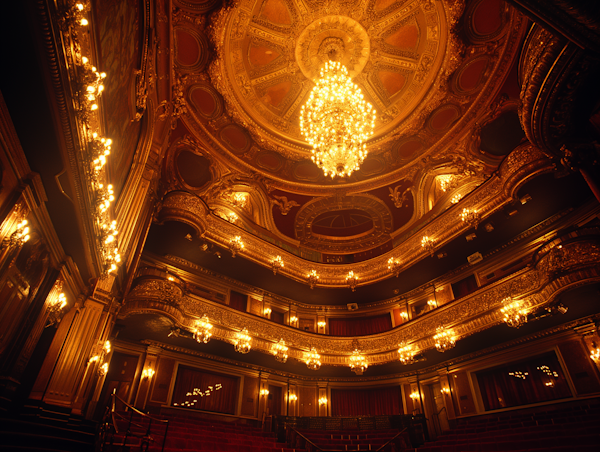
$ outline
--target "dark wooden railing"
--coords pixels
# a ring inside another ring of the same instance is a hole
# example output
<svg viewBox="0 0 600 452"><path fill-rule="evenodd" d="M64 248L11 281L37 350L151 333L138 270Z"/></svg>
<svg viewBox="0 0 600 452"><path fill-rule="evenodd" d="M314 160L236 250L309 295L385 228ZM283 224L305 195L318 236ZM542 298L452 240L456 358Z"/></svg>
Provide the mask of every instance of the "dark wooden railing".
<svg viewBox="0 0 600 452"><path fill-rule="evenodd" d="M284 416L273 416L271 432L276 433L279 442L284 442L291 444L300 436L309 441L296 430L361 430L396 429L408 434L412 447L416 447L424 443L428 436L426 420L423 415L389 415L383 416L337 417L306 417ZM316 452L320 450L316 445L312 444ZM312 452L311 448L306 449Z"/></svg>
<svg viewBox="0 0 600 452"><path fill-rule="evenodd" d="M162 436L162 452L164 450L169 424L169 420L159 419L137 409L113 393L111 396L111 403L107 408L100 427L97 450L110 452L119 450L120 445L122 451L132 451L138 448L142 452L147 452L151 442L155 442L158 437ZM140 442L127 444L129 438L137 438ZM123 405L123 411L117 410L117 400ZM140 417L134 420L135 413ZM117 440L115 444L115 436Z"/></svg>

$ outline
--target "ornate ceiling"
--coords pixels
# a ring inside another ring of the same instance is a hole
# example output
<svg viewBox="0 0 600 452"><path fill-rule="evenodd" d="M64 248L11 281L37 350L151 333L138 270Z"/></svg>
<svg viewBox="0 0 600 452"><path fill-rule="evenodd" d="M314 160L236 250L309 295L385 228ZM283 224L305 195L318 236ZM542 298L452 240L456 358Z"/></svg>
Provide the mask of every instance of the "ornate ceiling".
<svg viewBox="0 0 600 452"><path fill-rule="evenodd" d="M324 276L319 284L344 287L347 271L361 272L361 283L390 276L384 269L398 246L410 242L414 260L429 255L419 247L424 226L489 177L504 156L480 150L480 127L516 104L495 99L516 62L527 24L523 17L498 0L433 2L429 0L397 1L327 2L268 0L264 1L234 1L206 15L198 2L176 2L172 22L174 92L173 125L163 178L168 190L164 205L172 208L158 218L191 223L205 238L226 247L230 239L239 234L247 246L241 254L268 267L278 254L285 262L284 275L303 281L312 267ZM306 100L320 66L332 56L342 61L377 112L375 134L367 144L369 155L358 172L347 178L327 178L310 159L310 149L299 133L299 110ZM372 259L369 270L352 265ZM171 202L174 198L186 214L179 215ZM455 230L462 223L455 212ZM441 242L451 237L447 235L435 238Z"/></svg>

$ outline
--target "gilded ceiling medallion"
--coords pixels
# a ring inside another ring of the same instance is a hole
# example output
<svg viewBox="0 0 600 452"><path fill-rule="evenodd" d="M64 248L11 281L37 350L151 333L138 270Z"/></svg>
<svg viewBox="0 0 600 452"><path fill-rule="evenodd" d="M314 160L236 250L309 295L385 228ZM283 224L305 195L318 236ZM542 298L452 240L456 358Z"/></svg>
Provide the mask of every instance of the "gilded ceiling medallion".
<svg viewBox="0 0 600 452"><path fill-rule="evenodd" d="M432 87L443 63L447 49L444 43L448 28L447 15L441 2L416 1L398 5L388 14L380 15L363 6L364 10L358 11L357 6L339 2L324 8L303 2L270 0L265 2L241 2L223 11L211 33L218 55L210 68L211 80L233 110L232 118L247 129L259 146L273 150L296 161L310 158L310 150L300 134L299 119L300 109L307 99L322 66L332 55L347 68L351 77L377 111L374 139L379 148L404 129L406 121L423 121L416 114L425 107L424 99L433 95Z"/></svg>
<svg viewBox="0 0 600 452"><path fill-rule="evenodd" d="M368 61L370 54L370 40L366 30L356 21L349 17L332 15L319 18L307 26L300 34L296 42L295 53L295 59L300 69L306 78L314 81L319 75L320 68L329 60L332 53L336 55L336 60L345 66L348 70L348 75L352 78L361 73Z"/></svg>

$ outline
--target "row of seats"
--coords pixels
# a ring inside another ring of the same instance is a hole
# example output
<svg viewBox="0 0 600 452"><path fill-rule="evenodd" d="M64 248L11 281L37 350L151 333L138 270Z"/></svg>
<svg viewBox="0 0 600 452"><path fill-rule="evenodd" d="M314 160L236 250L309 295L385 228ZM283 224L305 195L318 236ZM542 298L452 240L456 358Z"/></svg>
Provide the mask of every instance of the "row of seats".
<svg viewBox="0 0 600 452"><path fill-rule="evenodd" d="M164 449L165 452L192 452L196 451L211 452L304 452L303 450L288 448L285 444L277 442L274 434L263 432L261 429L240 423L230 423L212 420L178 416L161 416L169 421ZM148 432L149 418L138 415L131 416L128 412L125 419L118 422L120 433L114 436L111 440L113 444L123 444L130 419L134 420L125 445L134 447L139 446L141 437ZM150 431L153 440L148 450L152 452L161 451L164 433L166 426L153 420Z"/></svg>
<svg viewBox="0 0 600 452"><path fill-rule="evenodd" d="M460 420L454 429L439 436L435 442L430 442L417 449L418 452L512 451L511 452L539 451L563 452L576 450L584 452L600 450L600 400L576 405L570 405L538 412L517 412Z"/></svg>

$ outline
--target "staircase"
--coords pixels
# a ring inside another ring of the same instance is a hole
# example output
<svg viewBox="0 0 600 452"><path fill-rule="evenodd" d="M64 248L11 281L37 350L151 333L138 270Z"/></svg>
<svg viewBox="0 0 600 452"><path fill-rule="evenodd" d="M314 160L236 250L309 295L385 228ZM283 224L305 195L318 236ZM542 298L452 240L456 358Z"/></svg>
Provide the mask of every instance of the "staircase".
<svg viewBox="0 0 600 452"><path fill-rule="evenodd" d="M534 451L563 452L577 451L582 452L600 451L600 401L596 399L588 403L567 405L548 410L531 413L515 412L460 421L457 427L439 436L436 441L427 443L414 451L421 452L505 451L516 452Z"/></svg>
<svg viewBox="0 0 600 452"><path fill-rule="evenodd" d="M399 431L394 429L382 429L378 430L299 430L298 433L303 436L311 442L318 448L325 452L344 451L377 451L399 435ZM408 435L403 433L397 439L399 444L403 444L402 448L395 450L404 450L408 441Z"/></svg>
<svg viewBox="0 0 600 452"><path fill-rule="evenodd" d="M274 434L264 432L260 429L237 422L227 422L197 418L180 415L164 415L160 418L170 420L163 452L191 452L195 451L212 452L303 452L305 450L289 448L283 443L278 443ZM147 429L148 420L135 414L132 418L133 424L130 431L137 436L129 436L126 443L126 450L139 451L141 445L139 436L143 436ZM115 434L112 438L108 435L104 451L109 451L113 450L120 451L125 437L126 426L124 422L119 429L121 433ZM162 448L162 435L151 442L148 451L153 452L161 452ZM125 416L128 420L130 415Z"/></svg>
<svg viewBox="0 0 600 452"><path fill-rule="evenodd" d="M67 411L61 411L57 408L51 408L43 406L28 406L20 413L3 413L0 417L0 451L70 452L93 451L96 428L96 423L77 416L73 416Z"/></svg>

